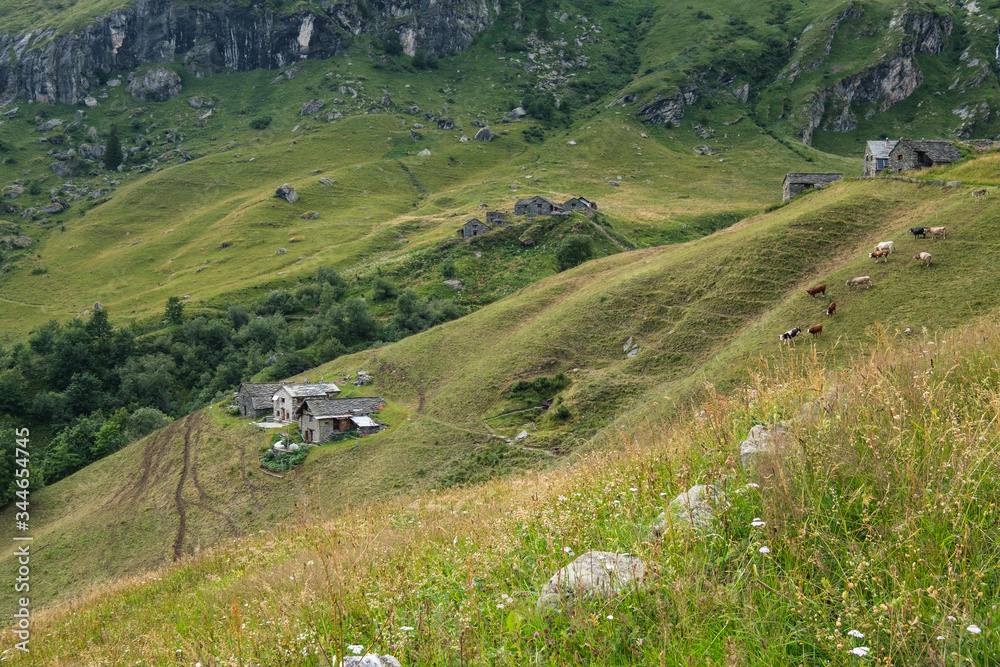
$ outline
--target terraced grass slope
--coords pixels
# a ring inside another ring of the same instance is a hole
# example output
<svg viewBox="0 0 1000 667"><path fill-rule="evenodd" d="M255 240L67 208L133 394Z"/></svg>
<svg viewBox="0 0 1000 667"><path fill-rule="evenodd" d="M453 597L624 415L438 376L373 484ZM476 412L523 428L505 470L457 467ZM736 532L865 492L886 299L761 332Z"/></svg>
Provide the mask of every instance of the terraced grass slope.
<svg viewBox="0 0 1000 667"><path fill-rule="evenodd" d="M388 496L483 479L512 470L572 462L593 434L598 442L635 423L671 414L710 383L720 388L740 386L758 368L784 364L789 353L776 339L780 331L823 322L822 338L795 341L831 368L848 362L849 356L913 328L921 338L996 310L999 290L989 268L1000 259L994 239L998 213L990 203L971 200L968 189L881 181L847 181L698 241L614 255L548 278L461 319L379 349L345 357L308 373L308 377L338 380L359 368L376 374L377 381L363 392L387 397L397 416L392 428L354 448L350 444L320 448L288 479L264 479L251 467L255 452L265 444L214 411L202 412L32 496L38 507L38 541L53 540L67 554L77 553L96 527L116 523L130 537L100 551L116 563L112 572L97 558L76 558L73 584L38 592L39 601L81 590L88 583L139 570L173 558L181 505L206 526L200 537L181 540L180 554L266 523L339 510ZM547 415L506 391L517 381L552 376L561 371L570 379L567 388L555 391L556 407L565 406L568 416L551 409ZM142 463L144 450L169 447L158 487L150 486L128 506L134 514L125 514L112 501L129 480L142 479L149 466ZM186 479L181 434L190 428L204 432L196 443L205 495ZM937 242L908 239L906 229L919 223L948 225L949 239ZM839 309L832 319L822 316L827 302L806 296L805 287L825 282ZM888 264L873 265L867 255L876 242L892 239L897 247ZM842 286L847 277L872 275L874 288L854 293ZM908 258L918 250L930 250L935 260L929 270ZM639 351L629 358L622 347L630 337ZM246 483L243 465L260 493L256 499ZM142 507L163 514L148 524ZM523 429L529 433L525 441L505 442ZM154 526L170 525L168 541ZM199 503L230 515L232 523ZM232 439L238 450L222 446ZM209 499L225 497L218 507Z"/></svg>

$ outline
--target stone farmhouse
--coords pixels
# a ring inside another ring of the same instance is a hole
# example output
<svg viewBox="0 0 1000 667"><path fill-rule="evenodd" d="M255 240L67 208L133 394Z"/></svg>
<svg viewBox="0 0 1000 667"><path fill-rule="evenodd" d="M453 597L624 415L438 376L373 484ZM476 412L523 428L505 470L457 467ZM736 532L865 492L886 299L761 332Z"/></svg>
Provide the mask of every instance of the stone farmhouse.
<svg viewBox="0 0 1000 667"><path fill-rule="evenodd" d="M886 139L881 141L866 141L864 177L869 178L876 176L881 171L887 168L890 155L893 149L898 142Z"/></svg>
<svg viewBox="0 0 1000 667"><path fill-rule="evenodd" d="M486 214L486 225L493 226L503 224L505 221L506 216L506 212L496 211L488 211Z"/></svg>
<svg viewBox="0 0 1000 667"><path fill-rule="evenodd" d="M598 209L596 202L592 202L582 197L575 197L565 202L562 206L563 209L568 212L576 212L576 211L588 213Z"/></svg>
<svg viewBox="0 0 1000 667"><path fill-rule="evenodd" d="M379 397L360 397L356 398L325 399L321 398L306 398L296 410L294 414L305 443L321 444L336 436L355 431L360 436L378 433L385 425L374 420L371 416L383 408L385 404L384 399Z"/></svg>
<svg viewBox="0 0 1000 667"><path fill-rule="evenodd" d="M529 199L519 199L515 202L514 215L541 216L551 216L551 215L565 212L561 206L547 199L540 196L535 196Z"/></svg>
<svg viewBox="0 0 1000 667"><path fill-rule="evenodd" d="M787 173L784 179L782 188L783 194L783 201L787 202L794 198L806 190L820 189L838 181L843 179L843 173Z"/></svg>
<svg viewBox="0 0 1000 667"><path fill-rule="evenodd" d="M473 218L464 224L458 231L465 239L475 237L483 234L490 230L490 225L481 221L477 218Z"/></svg>
<svg viewBox="0 0 1000 667"><path fill-rule="evenodd" d="M340 393L340 389L333 383L304 383L296 384L281 384L272 397L272 415L275 421L289 423L296 420L295 413L307 399L319 399L328 400Z"/></svg>
<svg viewBox="0 0 1000 667"><path fill-rule="evenodd" d="M889 173L897 173L910 170L926 168L941 164L945 164L957 161L962 158L957 147L950 142L942 140L914 140L900 139L893 147L889 156L886 168Z"/></svg>
<svg viewBox="0 0 1000 667"><path fill-rule="evenodd" d="M281 383L242 383L235 395L235 401L239 411L242 416L257 418L273 414L273 404L272 399L276 391L281 387Z"/></svg>

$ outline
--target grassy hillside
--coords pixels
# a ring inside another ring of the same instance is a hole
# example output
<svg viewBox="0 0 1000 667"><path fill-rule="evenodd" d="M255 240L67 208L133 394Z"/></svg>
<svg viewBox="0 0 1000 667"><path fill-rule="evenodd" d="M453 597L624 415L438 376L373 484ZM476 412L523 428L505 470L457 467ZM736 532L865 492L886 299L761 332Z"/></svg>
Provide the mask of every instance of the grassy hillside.
<svg viewBox="0 0 1000 667"><path fill-rule="evenodd" d="M11 650L14 662L82 660L92 664L214 664L237 663L335 665L352 651L394 654L404 665L521 664L530 659L560 664L856 664L875 659L885 664L996 663L1000 628L995 611L1000 555L992 535L1000 489L996 486L999 325L993 318L977 326L935 333L933 342L890 337L848 360L849 368L831 372L819 358L799 350L786 368L756 373L740 392L712 397L661 426L634 424L613 434L609 447L559 471L379 504L335 517L312 514L302 523L206 551L176 567L131 577L37 618L30 657ZM642 589L565 606L560 613L542 616L534 606L541 586L559 568L587 550L629 551L653 570ZM727 505L710 530L692 531L675 518L659 538L649 528L673 497L695 483L714 483L727 494ZM738 465L739 442L753 424L780 418L793 419L795 436L748 471ZM939 344L929 358L924 346Z"/></svg>
<svg viewBox="0 0 1000 667"><path fill-rule="evenodd" d="M589 435L612 439L620 426L671 414L709 382L722 389L741 386L760 368L784 364L790 352L777 342L777 334L797 325L825 324L821 338L795 341L828 367L849 366L851 355L899 334L904 327L937 332L996 309L998 289L988 267L1000 260L993 238L997 213L988 203L972 201L967 190L882 180L845 182L696 242L614 255L546 279L470 315L380 349L341 358L305 375L341 381L344 375L364 368L378 378L364 393L386 396L402 416L394 427L357 448L334 446L319 449L289 479L260 481L252 465L262 439L244 439L245 428L215 412L203 412L184 421L206 434L196 439L203 453L214 439L238 438L245 459L238 465L237 453L219 446L201 478L210 497L213 484L242 522L233 525L208 511L202 517L216 522L200 538L183 541L182 554L237 533L308 512L293 503L307 497L330 513L389 496L479 480L525 468L553 465L577 455ZM76 550L102 521L118 523L135 538L104 548L116 554L113 572L97 559L76 559L73 585L40 591L40 601L170 559L176 533L148 532L141 512L121 517L113 499L121 487L105 480L111 470L122 480L143 476L143 451L165 441L174 453L161 485L146 491L142 501L166 513L154 525L178 525L177 491L183 471L180 422L163 436L154 436L33 495L45 539L58 539L67 553ZM508 392L517 381L555 377L561 370L569 380L567 387L532 397ZM905 232L915 222L941 222L951 229L947 241L913 241ZM823 318L824 299L809 299L803 289L824 281L839 307L834 318ZM263 506L233 481L243 476L243 465L269 494ZM890 239L898 245L889 262L875 267L866 256L876 242ZM872 275L876 286L868 292L850 292L842 284L854 275ZM908 258L919 249L930 249L935 263L929 270ZM537 409L535 399L553 397L569 414ZM622 348L629 337L640 350L629 358ZM180 498L202 493L184 481ZM505 442L523 429L530 435L520 443Z"/></svg>

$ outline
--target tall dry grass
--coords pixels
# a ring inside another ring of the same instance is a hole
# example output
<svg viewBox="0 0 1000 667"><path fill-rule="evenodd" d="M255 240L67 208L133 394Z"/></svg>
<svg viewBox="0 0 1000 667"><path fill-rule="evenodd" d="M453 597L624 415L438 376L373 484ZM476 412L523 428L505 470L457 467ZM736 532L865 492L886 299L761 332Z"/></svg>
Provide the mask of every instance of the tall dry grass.
<svg viewBox="0 0 1000 667"><path fill-rule="evenodd" d="M326 665L355 647L395 655L406 665L550 664L665 665L920 665L999 664L997 504L1000 499L997 420L1000 409L1000 325L992 321L945 335L897 339L877 330L873 349L835 370L806 353L791 355L779 369L760 361L747 385L731 396L714 393L670 424L620 423L608 446L562 470L384 503L329 517L313 503L300 523L209 550L176 567L102 591L37 617L31 657L6 653L4 658L46 664ZM558 568L588 550L630 551L654 569L646 587L610 599L585 601L546 618L534 609L540 587ZM728 507L709 530L693 531L675 522L657 539L649 527L676 494L698 483L714 483L727 493ZM778 448L746 472L740 464L739 444L754 423L785 426Z"/></svg>

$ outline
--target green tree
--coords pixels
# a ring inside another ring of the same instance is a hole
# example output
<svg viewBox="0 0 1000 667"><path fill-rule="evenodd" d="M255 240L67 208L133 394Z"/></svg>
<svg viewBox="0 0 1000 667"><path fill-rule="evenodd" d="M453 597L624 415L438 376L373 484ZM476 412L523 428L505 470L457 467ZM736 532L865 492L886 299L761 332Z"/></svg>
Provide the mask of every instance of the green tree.
<svg viewBox="0 0 1000 667"><path fill-rule="evenodd" d="M372 292L371 297L374 302L386 301L397 297L399 293L398 287L388 278L382 276L378 276L373 280L372 287Z"/></svg>
<svg viewBox="0 0 1000 667"><path fill-rule="evenodd" d="M559 245L556 251L556 258L560 272L578 265L590 259L593 255L593 243L590 237L582 234L570 234L565 237Z"/></svg>
<svg viewBox="0 0 1000 667"><path fill-rule="evenodd" d="M124 157L122 149L117 126L113 123L110 127L106 143L103 161L104 159L105 168L112 171L117 170L124 160Z"/></svg>
<svg viewBox="0 0 1000 667"><path fill-rule="evenodd" d="M94 439L94 443L91 447L91 454L90 459L95 461L111 454L120 449L126 444L125 430L128 422L128 414L126 408L120 408L112 414L110 418L101 426Z"/></svg>
<svg viewBox="0 0 1000 667"><path fill-rule="evenodd" d="M168 298L166 305L165 316L172 324L180 324L183 319L183 315L184 305L178 296L172 296Z"/></svg>

